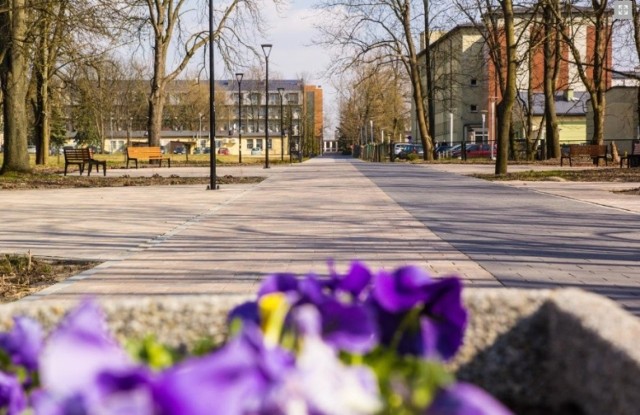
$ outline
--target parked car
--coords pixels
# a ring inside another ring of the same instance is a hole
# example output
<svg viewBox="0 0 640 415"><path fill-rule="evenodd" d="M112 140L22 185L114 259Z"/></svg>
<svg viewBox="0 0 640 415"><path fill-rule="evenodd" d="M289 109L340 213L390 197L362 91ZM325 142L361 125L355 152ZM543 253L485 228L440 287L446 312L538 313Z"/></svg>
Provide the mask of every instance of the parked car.
<svg viewBox="0 0 640 415"><path fill-rule="evenodd" d="M440 159L441 158L447 158L452 157L452 153L459 151L461 147L461 144L457 144L452 146L447 145L443 145L439 146L436 150L436 158Z"/></svg>
<svg viewBox="0 0 640 415"><path fill-rule="evenodd" d="M475 143L473 144L466 144L466 158L491 158L491 145L486 143ZM462 147L456 150L451 152L451 156L455 158L462 158ZM495 153L495 146L494 148L494 155Z"/></svg>
<svg viewBox="0 0 640 415"><path fill-rule="evenodd" d="M173 152L173 154L185 154L185 150L184 147L176 147Z"/></svg>
<svg viewBox="0 0 640 415"><path fill-rule="evenodd" d="M229 149L225 147L222 147L218 149L218 154L221 155L229 155L230 153Z"/></svg>
<svg viewBox="0 0 640 415"><path fill-rule="evenodd" d="M251 155L262 155L262 151L260 147L256 147L251 149Z"/></svg>
<svg viewBox="0 0 640 415"><path fill-rule="evenodd" d="M36 146L34 145L29 145L27 148L29 154L35 154L36 152Z"/></svg>
<svg viewBox="0 0 640 415"><path fill-rule="evenodd" d="M206 147L202 150L202 154L210 154L210 147Z"/></svg>
<svg viewBox="0 0 640 415"><path fill-rule="evenodd" d="M397 156L409 146L412 146L412 144L408 143L394 143L393 152L394 155Z"/></svg>
<svg viewBox="0 0 640 415"><path fill-rule="evenodd" d="M424 155L424 151L422 146L421 145L413 144L408 144L398 153L397 157L401 159L408 159L410 154L415 154L419 156L423 156Z"/></svg>

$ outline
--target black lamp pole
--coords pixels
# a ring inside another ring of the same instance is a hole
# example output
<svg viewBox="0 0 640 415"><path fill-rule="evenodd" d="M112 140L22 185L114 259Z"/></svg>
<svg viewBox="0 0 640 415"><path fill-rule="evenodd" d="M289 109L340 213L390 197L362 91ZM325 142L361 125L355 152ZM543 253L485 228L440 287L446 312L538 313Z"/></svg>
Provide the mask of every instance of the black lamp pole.
<svg viewBox="0 0 640 415"><path fill-rule="evenodd" d="M271 51L272 45L270 44L261 44L265 58L266 68L265 91L265 134L266 138L265 145L265 164L264 168L266 169L270 168L269 163L269 140L268 119L269 95L268 97L269 83L269 56Z"/></svg>
<svg viewBox="0 0 640 415"><path fill-rule="evenodd" d="M209 111L210 159L210 183L208 189L211 190L215 190L218 188L216 184L216 165L215 130L216 126L215 121L215 87L214 64L214 17L213 0L209 0L209 70L210 74L209 93Z"/></svg>
<svg viewBox="0 0 640 415"><path fill-rule="evenodd" d="M283 118L283 98L284 88L281 87L277 89L279 93L280 97L280 121L281 141L281 161L284 161L284 139Z"/></svg>
<svg viewBox="0 0 640 415"><path fill-rule="evenodd" d="M241 88L241 84L243 77L243 73L237 73L235 74L238 84L238 123L239 145L239 164L243 163L242 162L242 128L242 101Z"/></svg>

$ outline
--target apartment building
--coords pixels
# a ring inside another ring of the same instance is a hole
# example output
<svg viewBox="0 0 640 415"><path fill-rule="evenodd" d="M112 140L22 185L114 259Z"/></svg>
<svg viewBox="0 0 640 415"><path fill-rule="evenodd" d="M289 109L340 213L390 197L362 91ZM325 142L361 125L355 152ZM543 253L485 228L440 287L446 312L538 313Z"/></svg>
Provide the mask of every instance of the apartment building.
<svg viewBox="0 0 640 415"><path fill-rule="evenodd" d="M432 58L430 63L434 79L434 96L435 124L433 128L433 139L438 142L459 142L463 140L477 142L495 141L496 131L496 107L501 98L498 75L494 63L489 57L489 51L483 31L487 29L471 23L457 26L447 32L431 37L430 47ZM519 100L514 111L514 129L518 137L524 138L525 117L527 113L531 114L535 128L540 130L542 117L540 104L543 94L544 66L544 55L540 39L541 27L538 16L532 15L529 9L519 8L516 13L516 36L519 40L518 48L519 62L517 78ZM560 141L586 140L587 90L578 73L577 65L573 63L568 45L562 42L560 50L561 60L557 78L556 109L560 125ZM592 23L586 19L572 17L570 26L573 34L573 43L582 56L588 61L594 56L595 30ZM610 39L605 65L612 68L611 43ZM530 89L533 97L533 107L528 109L528 100L523 98ZM612 85L611 75L605 77L606 88ZM412 135L419 136L414 119ZM419 57L426 66L424 50ZM587 78L593 79L592 71L587 70ZM505 47L503 38L501 46L504 51Z"/></svg>
<svg viewBox="0 0 640 415"><path fill-rule="evenodd" d="M264 80L243 79L240 83L235 80L216 80L215 91L216 125L216 149L221 152L238 155L264 154L267 148L271 157L286 156L309 144L305 154L311 153L312 146L317 140L319 146L322 140L323 105L321 86L307 85L301 80L270 80L266 94ZM178 80L169 85L163 115L160 143L168 153L176 151L190 153L209 151L209 82L196 80ZM102 138L104 152L120 152L128 145L147 145L147 131L148 109L146 101L147 83L143 81L117 81L111 85L108 102L98 103L100 118L93 124L101 126L95 133ZM81 97L69 97L67 108L67 127L70 139L83 128L78 122L78 113L88 106ZM268 102L268 114L265 118Z"/></svg>

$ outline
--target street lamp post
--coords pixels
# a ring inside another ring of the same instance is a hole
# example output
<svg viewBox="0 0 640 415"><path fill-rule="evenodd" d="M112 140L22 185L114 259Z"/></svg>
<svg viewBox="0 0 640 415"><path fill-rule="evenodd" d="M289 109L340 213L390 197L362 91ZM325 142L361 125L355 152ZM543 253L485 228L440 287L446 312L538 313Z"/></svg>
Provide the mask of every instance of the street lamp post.
<svg viewBox="0 0 640 415"><path fill-rule="evenodd" d="M281 161L284 161L284 139L283 118L283 108L284 88L281 87L276 89L278 90L280 97L280 122L281 142Z"/></svg>
<svg viewBox="0 0 640 415"><path fill-rule="evenodd" d="M264 168L266 169L270 168L269 165L269 140L268 119L269 95L268 97L269 83L269 56L272 48L272 44L262 44L261 47L262 47L265 58L266 75L265 82L265 138L266 136L265 145L265 164Z"/></svg>
<svg viewBox="0 0 640 415"><path fill-rule="evenodd" d="M113 114L111 114L110 117L110 141L111 141L110 145L111 153L114 153L115 149L114 148L113 129Z"/></svg>
<svg viewBox="0 0 640 415"><path fill-rule="evenodd" d="M373 120L370 120L370 130L371 142L373 145L374 141L374 137L373 124Z"/></svg>
<svg viewBox="0 0 640 415"><path fill-rule="evenodd" d="M486 138L488 143L488 136L486 130L485 131L486 115L487 111L486 110L482 110L481 112L482 122L482 126L483 142L485 141L484 138Z"/></svg>
<svg viewBox="0 0 640 415"><path fill-rule="evenodd" d="M208 187L209 190L214 190L218 189L216 183L217 179L216 175L215 138L216 127L215 114L215 86L214 63L214 15L213 0L209 0L209 71L210 75L209 86L209 129L210 151L210 183Z"/></svg>
<svg viewBox="0 0 640 415"><path fill-rule="evenodd" d="M235 74L238 85L238 123L239 145L239 164L242 163L242 140L241 142L242 136L242 101L241 88L241 84L243 77L243 73L237 73Z"/></svg>

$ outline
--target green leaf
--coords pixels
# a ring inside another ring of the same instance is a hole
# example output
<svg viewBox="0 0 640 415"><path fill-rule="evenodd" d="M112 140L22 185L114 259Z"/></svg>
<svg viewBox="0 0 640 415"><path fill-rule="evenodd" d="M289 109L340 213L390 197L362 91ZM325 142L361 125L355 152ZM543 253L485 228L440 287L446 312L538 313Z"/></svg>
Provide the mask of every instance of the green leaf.
<svg viewBox="0 0 640 415"><path fill-rule="evenodd" d="M380 390L386 405L382 413L398 415L421 414L432 401L438 389L450 384L454 379L452 375L448 373L442 363L413 356L400 356L392 349L379 348L365 356L364 361L374 371L378 378Z"/></svg>

